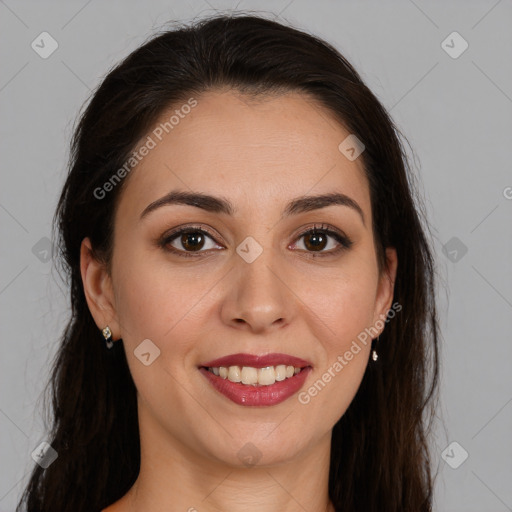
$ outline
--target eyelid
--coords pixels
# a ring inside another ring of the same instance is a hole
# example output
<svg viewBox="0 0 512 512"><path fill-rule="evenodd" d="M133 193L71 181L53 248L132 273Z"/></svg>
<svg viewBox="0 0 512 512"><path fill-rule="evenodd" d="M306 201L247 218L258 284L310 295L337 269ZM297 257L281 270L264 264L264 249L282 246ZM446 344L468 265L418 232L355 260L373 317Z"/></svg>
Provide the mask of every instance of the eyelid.
<svg viewBox="0 0 512 512"><path fill-rule="evenodd" d="M175 235L180 234L184 232L194 232L198 231L206 233L209 236L214 239L217 235L211 232L206 226L198 224L194 224L190 225L180 226L167 232L162 236L162 240L167 240Z"/></svg>
<svg viewBox="0 0 512 512"><path fill-rule="evenodd" d="M340 230L328 224L323 223L321 224L315 224L306 228L300 232L297 236L299 238L311 232L317 231L318 232L326 232L329 234L335 234L351 242L347 235L346 235Z"/></svg>

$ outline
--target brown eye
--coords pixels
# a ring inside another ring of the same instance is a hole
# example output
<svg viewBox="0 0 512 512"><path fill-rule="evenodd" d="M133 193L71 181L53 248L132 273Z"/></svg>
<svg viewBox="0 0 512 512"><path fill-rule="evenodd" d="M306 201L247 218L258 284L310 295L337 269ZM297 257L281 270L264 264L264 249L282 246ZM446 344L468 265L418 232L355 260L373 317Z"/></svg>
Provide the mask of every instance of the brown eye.
<svg viewBox="0 0 512 512"><path fill-rule="evenodd" d="M328 242L328 236L321 232L312 232L309 234L304 235L304 244L308 250L314 251L319 250L323 250Z"/></svg>
<svg viewBox="0 0 512 512"><path fill-rule="evenodd" d="M160 244L165 249L175 253L181 256L193 256L195 252L199 254L206 252L210 249L218 247L215 242L212 236L202 229L194 227L180 229L175 231L169 235L164 237ZM209 242L211 246L207 246Z"/></svg>
<svg viewBox="0 0 512 512"><path fill-rule="evenodd" d="M197 230L193 232L182 233L179 239L180 242L185 249L185 250L196 251L202 249L205 243L205 238L203 234Z"/></svg>
<svg viewBox="0 0 512 512"><path fill-rule="evenodd" d="M306 252L312 257L334 255L341 251L342 251L351 247L353 243L348 237L331 229L314 227L314 228L302 233L299 237L299 240L304 239L302 243Z"/></svg>

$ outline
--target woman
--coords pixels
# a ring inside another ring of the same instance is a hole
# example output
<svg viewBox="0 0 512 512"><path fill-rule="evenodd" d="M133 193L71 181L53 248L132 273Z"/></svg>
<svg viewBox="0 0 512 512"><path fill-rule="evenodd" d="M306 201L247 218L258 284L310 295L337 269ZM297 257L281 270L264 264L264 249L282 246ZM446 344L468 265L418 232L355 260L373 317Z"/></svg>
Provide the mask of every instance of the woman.
<svg viewBox="0 0 512 512"><path fill-rule="evenodd" d="M70 281L72 312L51 378L54 417L48 441L54 456L36 467L17 510L103 512L192 510L339 511L432 511L433 480L427 443L437 390L438 340L433 259L402 145L392 120L352 67L331 45L300 31L256 16L233 16L219 16L154 36L109 73L84 111L73 138L70 171L55 215L63 264Z"/></svg>

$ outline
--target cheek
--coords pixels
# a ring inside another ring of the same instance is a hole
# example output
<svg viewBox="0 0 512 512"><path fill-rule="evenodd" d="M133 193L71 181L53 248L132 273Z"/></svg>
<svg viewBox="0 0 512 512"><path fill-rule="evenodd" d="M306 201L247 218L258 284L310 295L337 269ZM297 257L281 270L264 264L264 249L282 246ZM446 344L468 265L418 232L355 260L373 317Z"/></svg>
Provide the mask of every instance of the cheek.
<svg viewBox="0 0 512 512"><path fill-rule="evenodd" d="M359 387L368 363L372 336L366 329L372 326L377 282L377 273L373 268L347 264L341 272L331 275L329 279L315 279L316 285L304 287L302 292L307 299L302 318L308 320L310 330L321 345L323 353L312 383L299 398L299 402L310 407L318 414L322 414L330 425L334 425L344 413L352 401Z"/></svg>
<svg viewBox="0 0 512 512"><path fill-rule="evenodd" d="M312 414L321 415L328 426L332 427L345 412L357 393L368 364L372 337L367 330L372 324L374 301L374 282L370 279L338 283L326 294L318 294L317 299L310 295L308 305L315 314L309 314L309 328L321 344L323 349L320 363L315 370L315 375L310 384L298 397L299 403L309 408Z"/></svg>
<svg viewBox="0 0 512 512"><path fill-rule="evenodd" d="M135 253L118 261L118 272L116 282L116 306L123 340L130 353L145 339L151 339L161 351L161 362L165 361L166 367L171 368L179 361L191 356L205 320L206 311L210 311L217 292L215 285L221 276L192 265L187 268L171 264L163 258L153 258L141 252L140 256Z"/></svg>
<svg viewBox="0 0 512 512"><path fill-rule="evenodd" d="M151 404L160 397L171 399L185 408L186 404L179 401L188 397L182 390L178 382L184 382L188 377L185 366L194 348L194 326L202 324L194 320L194 316L200 308L200 299L212 285L177 270L169 265L163 266L161 262L152 261L148 258L137 258L135 254L118 261L116 285L116 304L118 317L129 368L140 396L147 404ZM138 347L148 347L150 353L149 360L155 360L146 367L140 355L144 352ZM150 340L152 344L141 345L144 340ZM162 404L161 410L167 410Z"/></svg>
<svg viewBox="0 0 512 512"><path fill-rule="evenodd" d="M314 280L316 286L306 286L298 293L304 297L305 311L310 310L309 317L312 322L316 321L319 339L323 339L327 345L326 348L329 353L344 351L358 335L371 325L373 319L376 294L377 281L375 272L370 268L365 271L346 269L336 275L324 276Z"/></svg>

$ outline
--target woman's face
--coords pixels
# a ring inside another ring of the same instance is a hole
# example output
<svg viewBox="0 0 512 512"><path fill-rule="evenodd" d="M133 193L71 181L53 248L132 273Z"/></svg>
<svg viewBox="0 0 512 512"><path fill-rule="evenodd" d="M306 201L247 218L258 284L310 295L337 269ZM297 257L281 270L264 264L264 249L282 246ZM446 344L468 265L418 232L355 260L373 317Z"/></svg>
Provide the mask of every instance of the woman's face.
<svg viewBox="0 0 512 512"><path fill-rule="evenodd" d="M375 326L391 306L396 265L395 250L388 250L389 273L379 277L372 228L370 196L361 158L349 159L338 147L350 134L311 98L296 93L256 100L219 90L196 97L197 105L190 109L173 106L147 135L155 142L130 173L116 212L111 278L94 261L87 271L84 243L82 264L88 302L99 328L109 324L116 340L121 337L138 394L141 440L158 440L160 449L239 466L251 460L264 465L300 459L317 445L330 439L331 430L353 400L369 360L371 336L361 343L365 329ZM214 360L236 354L259 356L278 353L272 360L234 359L212 365L216 367L248 366L239 376L250 384L230 382L237 379L237 369L219 370L219 376L203 368ZM216 198L190 204L161 200L171 193L200 194ZM180 121L163 131L160 122L165 123L177 108ZM295 376L286 378L286 366L308 367ZM312 197L340 193L337 203ZM172 233L179 228L192 228L188 236ZM251 385L257 377L274 385ZM302 234L316 226L317 233Z"/></svg>

